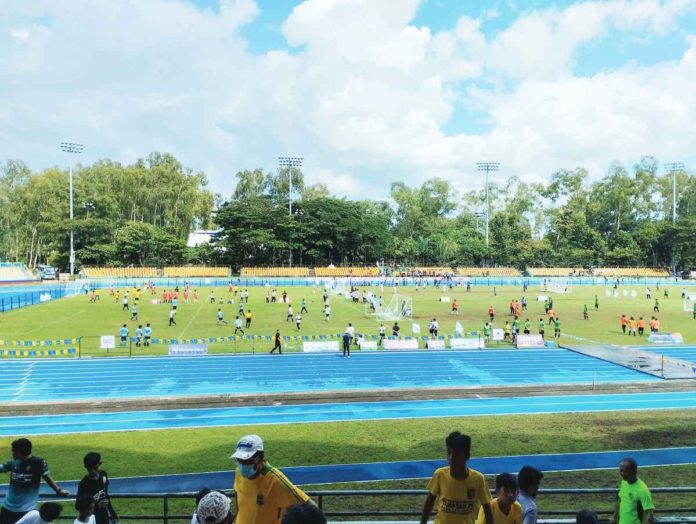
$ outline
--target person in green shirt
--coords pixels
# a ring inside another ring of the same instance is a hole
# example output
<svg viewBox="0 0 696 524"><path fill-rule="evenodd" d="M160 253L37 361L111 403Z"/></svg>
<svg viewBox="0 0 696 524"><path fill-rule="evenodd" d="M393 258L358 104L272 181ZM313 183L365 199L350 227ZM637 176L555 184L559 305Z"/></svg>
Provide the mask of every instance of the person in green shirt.
<svg viewBox="0 0 696 524"><path fill-rule="evenodd" d="M623 458L619 465L619 471L621 478L618 494L618 498L614 514L611 520L612 524L653 524L653 511L655 507L653 503L652 496L646 484L637 476L638 470L636 461L632 458Z"/></svg>
<svg viewBox="0 0 696 524"><path fill-rule="evenodd" d="M488 322L485 323L483 330L484 336L486 340L486 341L490 341L492 332L492 325Z"/></svg>
<svg viewBox="0 0 696 524"><path fill-rule="evenodd" d="M595 295L595 300L594 305L596 311L597 309L598 311L599 307L598 295Z"/></svg>
<svg viewBox="0 0 696 524"><path fill-rule="evenodd" d="M549 308L549 302L547 298L544 302L544 312L547 313Z"/></svg>
<svg viewBox="0 0 696 524"><path fill-rule="evenodd" d="M561 325L560 320L557 316L554 322L554 338L556 339L560 339L561 331Z"/></svg>
<svg viewBox="0 0 696 524"><path fill-rule="evenodd" d="M655 304L653 310L655 312L659 312L659 301L656 297L655 302Z"/></svg>
<svg viewBox="0 0 696 524"><path fill-rule="evenodd" d="M583 311L584 320L588 320L589 318L589 312L587 304L584 304Z"/></svg>
<svg viewBox="0 0 696 524"><path fill-rule="evenodd" d="M696 301L693 306L693 319L696 320Z"/></svg>
<svg viewBox="0 0 696 524"><path fill-rule="evenodd" d="M531 330L531 323L529 319L530 318L527 318L524 324L524 334L526 335L530 334Z"/></svg>
<svg viewBox="0 0 696 524"><path fill-rule="evenodd" d="M544 338L545 330L545 323L543 319L544 318L540 318L538 324L538 333L542 336L542 340Z"/></svg>
<svg viewBox="0 0 696 524"><path fill-rule="evenodd" d="M669 293L668 288L665 288L664 291L663 295L665 299L668 299L669 297Z"/></svg>

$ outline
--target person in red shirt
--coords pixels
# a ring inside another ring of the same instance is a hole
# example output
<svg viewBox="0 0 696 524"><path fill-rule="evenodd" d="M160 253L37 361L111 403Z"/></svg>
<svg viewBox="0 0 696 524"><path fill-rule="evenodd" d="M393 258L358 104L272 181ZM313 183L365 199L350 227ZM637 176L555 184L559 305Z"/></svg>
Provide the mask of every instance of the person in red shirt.
<svg viewBox="0 0 696 524"><path fill-rule="evenodd" d="M494 318L494 312L495 314L494 307L491 305L488 310L488 311L490 322L493 322Z"/></svg>
<svg viewBox="0 0 696 524"><path fill-rule="evenodd" d="M626 333L627 319L625 315L623 313L620 318L622 332L625 334Z"/></svg>
<svg viewBox="0 0 696 524"><path fill-rule="evenodd" d="M165 303L167 302L167 291L165 290L163 290L162 297L162 302Z"/></svg>
<svg viewBox="0 0 696 524"><path fill-rule="evenodd" d="M452 314L459 314L458 308L458 304L456 299L453 301L451 306Z"/></svg>

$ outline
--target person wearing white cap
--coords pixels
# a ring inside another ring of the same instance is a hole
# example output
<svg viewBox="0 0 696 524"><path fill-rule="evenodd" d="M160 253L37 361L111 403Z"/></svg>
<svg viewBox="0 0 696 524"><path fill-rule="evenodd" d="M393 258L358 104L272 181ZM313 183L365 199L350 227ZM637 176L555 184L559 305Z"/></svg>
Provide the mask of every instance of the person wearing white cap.
<svg viewBox="0 0 696 524"><path fill-rule="evenodd" d="M216 491L212 491L201 499L197 506L196 517L199 524L231 524L234 520L234 516L231 512L231 502L229 498L221 492Z"/></svg>
<svg viewBox="0 0 696 524"><path fill-rule="evenodd" d="M309 503L310 499L304 492L292 484L282 472L268 463L265 459L263 440L257 435L247 435L240 439L231 458L236 460L238 467L235 472L234 488L237 506L236 524L280 524L288 508L298 503Z"/></svg>

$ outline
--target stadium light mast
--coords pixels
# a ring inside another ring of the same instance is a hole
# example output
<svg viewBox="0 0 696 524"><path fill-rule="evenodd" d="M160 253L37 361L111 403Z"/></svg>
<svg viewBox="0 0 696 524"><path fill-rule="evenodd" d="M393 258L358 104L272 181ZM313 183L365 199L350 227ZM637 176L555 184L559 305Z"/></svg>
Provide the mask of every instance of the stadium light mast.
<svg viewBox="0 0 696 524"><path fill-rule="evenodd" d="M70 257L69 261L70 265L70 276L74 275L74 266L75 260L74 243L73 220L73 184L72 161L72 155L76 155L81 154L84 149L84 145L70 142L61 142L60 147L63 152L68 153L69 159L69 207L70 229Z"/></svg>
<svg viewBox="0 0 696 524"><path fill-rule="evenodd" d="M672 217L673 223L676 223L676 172L684 170L684 164L680 162L674 162L670 163L666 163L664 166L666 171L672 175ZM674 251L674 246L672 249L672 254L671 267L673 272L676 272L676 263Z"/></svg>
<svg viewBox="0 0 696 524"><path fill-rule="evenodd" d="M282 168L284 167L288 168L289 190L288 196L289 198L289 215L292 216L292 167L297 167L298 168L302 166L303 158L301 157L278 157L279 166ZM293 247L289 246L289 267L292 268L292 248Z"/></svg>
<svg viewBox="0 0 696 524"><path fill-rule="evenodd" d="M489 247L489 217L490 213L489 206L489 176L490 172L494 172L499 170L500 164L499 162L477 162L477 168L479 172L486 172L485 191L485 197L486 201L485 208L485 238L486 246Z"/></svg>

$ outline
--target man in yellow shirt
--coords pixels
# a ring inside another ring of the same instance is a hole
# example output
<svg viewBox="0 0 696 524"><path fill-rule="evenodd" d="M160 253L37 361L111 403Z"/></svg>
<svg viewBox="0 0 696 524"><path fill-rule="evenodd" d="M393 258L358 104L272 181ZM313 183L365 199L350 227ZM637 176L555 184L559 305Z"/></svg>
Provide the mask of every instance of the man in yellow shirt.
<svg viewBox="0 0 696 524"><path fill-rule="evenodd" d="M494 524L522 524L522 505L517 501L518 491L519 491L518 484L514 476L508 473L501 473L496 478L496 498L490 503ZM485 517L482 507L478 515L477 524L485 524Z"/></svg>
<svg viewBox="0 0 696 524"><path fill-rule="evenodd" d="M237 461L238 467L235 472L234 488L237 506L236 524L280 524L282 519L288 508L298 503L310 503L309 497L302 491L293 485L282 472L265 461L263 440L257 435L246 435L239 440L235 452L231 457Z"/></svg>
<svg viewBox="0 0 696 524"><path fill-rule="evenodd" d="M490 505L491 499L490 493L484 477L480 472L468 468L466 464L470 457L471 438L455 430L446 438L446 442L448 466L436 470L428 485L429 494L424 504L420 524L426 524L434 506L437 501L437 515L435 519L435 524L474 524L481 507L485 518L485 524L494 524Z"/></svg>

